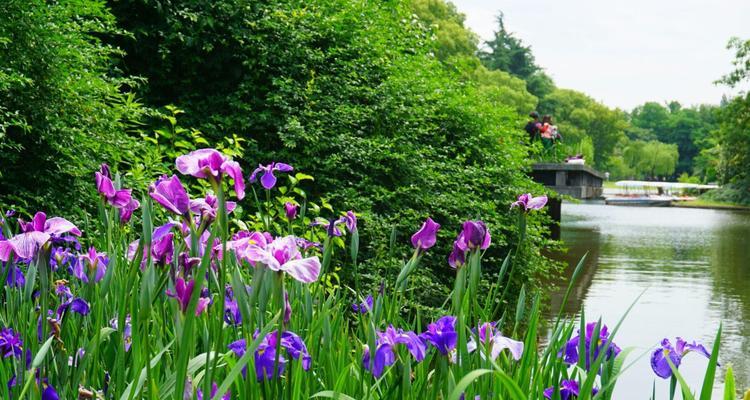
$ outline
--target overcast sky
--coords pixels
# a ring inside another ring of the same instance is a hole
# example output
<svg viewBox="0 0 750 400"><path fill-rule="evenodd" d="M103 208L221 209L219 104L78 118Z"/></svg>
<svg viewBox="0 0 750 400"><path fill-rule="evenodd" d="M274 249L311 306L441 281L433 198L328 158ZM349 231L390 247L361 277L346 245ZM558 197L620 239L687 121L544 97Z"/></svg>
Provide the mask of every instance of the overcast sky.
<svg viewBox="0 0 750 400"><path fill-rule="evenodd" d="M505 15L506 27L531 47L537 61L553 78L558 86L582 91L610 106L629 109L646 101L678 100L685 105L719 102L723 93L730 91L712 82L731 70L732 52L726 49L727 40L733 36L750 39L750 0L515 0L451 0L467 16L466 25L485 39L491 38L496 26L495 17L501 10Z"/></svg>

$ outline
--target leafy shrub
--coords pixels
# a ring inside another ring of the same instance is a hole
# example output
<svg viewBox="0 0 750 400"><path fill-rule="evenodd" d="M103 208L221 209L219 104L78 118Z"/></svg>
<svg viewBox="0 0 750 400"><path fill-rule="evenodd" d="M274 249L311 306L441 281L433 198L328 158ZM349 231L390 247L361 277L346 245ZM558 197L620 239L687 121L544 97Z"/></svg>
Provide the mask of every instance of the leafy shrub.
<svg viewBox="0 0 750 400"><path fill-rule="evenodd" d="M140 118L143 109L125 89L137 83L115 70L112 60L122 52L102 42L102 38L122 34L115 26L115 20L101 1L87 0L72 2L48 2L40 0L9 0L3 2L3 16L0 20L0 151L0 165L4 166L0 180L0 203L23 210L34 210L43 206L55 211L64 210L80 220L90 208L92 197L80 196L91 192L84 189L90 182L97 162L103 159L117 164L122 158L121 148L138 148L138 143L123 133L131 127L131 122Z"/></svg>

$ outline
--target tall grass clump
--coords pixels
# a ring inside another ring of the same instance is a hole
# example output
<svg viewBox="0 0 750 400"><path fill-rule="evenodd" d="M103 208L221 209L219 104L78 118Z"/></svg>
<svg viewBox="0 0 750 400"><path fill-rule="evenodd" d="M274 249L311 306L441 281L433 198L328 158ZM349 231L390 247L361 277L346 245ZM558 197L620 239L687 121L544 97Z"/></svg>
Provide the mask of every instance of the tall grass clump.
<svg viewBox="0 0 750 400"><path fill-rule="evenodd" d="M213 149L202 149L176 158L177 175L161 177L139 201L104 164L94 177L100 200L98 221L88 221L86 230L99 232L98 236L85 238L82 231L68 220L39 212L29 220L8 211L3 219L0 255L5 282L0 319L0 394L5 398L72 399L76 398L137 399L289 399L312 398L365 399L540 399L610 399L630 349L620 349L614 341L624 316L611 329L600 320L576 323L559 313L544 346L540 337L541 300L522 289L513 309L506 308L509 283L523 266L513 261L525 251L524 235L527 214L544 208L547 198L523 195L509 208L517 217L520 240L501 265L499 277L488 289L481 285L483 253L492 245L491 227L476 219L461 224L446 266L455 272L455 283L439 318L427 319L418 312L407 313L405 305L418 289L409 280L427 252L434 251L440 224L429 217L411 238L413 251L395 280L385 280L370 292L356 279L360 262L357 213L338 213L309 198L298 182L312 178L281 162L260 165L246 178L239 163ZM711 358L699 397L710 399L718 353L719 332L711 352L697 342L663 340L650 356L655 374L671 381L671 398L679 388L684 398L694 398L678 369L684 355L691 351ZM338 286L331 260L342 258L355 275L354 288ZM204 193L189 193L183 181L200 182ZM240 206L246 219L235 218ZM573 279L582 271L580 262Z"/></svg>

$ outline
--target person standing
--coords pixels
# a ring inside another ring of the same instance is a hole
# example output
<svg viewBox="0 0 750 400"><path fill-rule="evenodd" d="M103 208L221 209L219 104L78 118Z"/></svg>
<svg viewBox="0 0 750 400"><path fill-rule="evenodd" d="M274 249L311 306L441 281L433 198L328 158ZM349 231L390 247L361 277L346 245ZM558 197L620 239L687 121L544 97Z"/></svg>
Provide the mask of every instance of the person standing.
<svg viewBox="0 0 750 400"><path fill-rule="evenodd" d="M526 132L528 133L530 142L532 142L539 137L540 131L542 125L539 119L539 115L536 111L532 111L528 116L533 119L527 123L525 127Z"/></svg>

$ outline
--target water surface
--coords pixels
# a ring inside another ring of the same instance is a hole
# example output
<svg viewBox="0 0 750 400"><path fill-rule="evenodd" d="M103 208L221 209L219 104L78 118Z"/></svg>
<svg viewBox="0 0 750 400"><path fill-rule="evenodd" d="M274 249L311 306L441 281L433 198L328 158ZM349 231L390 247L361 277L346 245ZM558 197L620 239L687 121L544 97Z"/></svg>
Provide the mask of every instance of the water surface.
<svg viewBox="0 0 750 400"><path fill-rule="evenodd" d="M675 208L622 207L593 203L571 204L564 203L562 207L561 237L569 251L557 257L571 266L564 276L569 277L580 258L588 251L585 271L577 284L565 309L568 315L577 316L583 306L588 321L600 317L612 327L635 299L644 292L625 321L615 341L623 348L632 346L636 348L629 356L630 361L654 348L663 337L681 336L687 340L704 341L709 349L720 323L724 323L720 361L724 366L732 363L738 388L750 388L750 213L733 211ZM646 354L622 376L615 391L614 399L649 399L655 381L658 398L664 398L669 382L655 377L649 366L650 354ZM697 390L708 360L696 354L690 354L684 358L680 371ZM552 296L552 310L558 310L564 289Z"/></svg>

